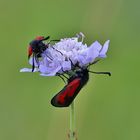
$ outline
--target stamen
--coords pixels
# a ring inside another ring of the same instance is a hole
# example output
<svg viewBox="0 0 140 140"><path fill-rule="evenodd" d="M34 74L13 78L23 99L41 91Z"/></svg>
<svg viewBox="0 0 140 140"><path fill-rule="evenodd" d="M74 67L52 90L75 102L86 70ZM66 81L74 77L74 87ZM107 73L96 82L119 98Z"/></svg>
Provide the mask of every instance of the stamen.
<svg viewBox="0 0 140 140"><path fill-rule="evenodd" d="M77 38L81 38L81 42L83 42L83 41L85 37L85 36L81 31L78 35L77 33L76 36Z"/></svg>

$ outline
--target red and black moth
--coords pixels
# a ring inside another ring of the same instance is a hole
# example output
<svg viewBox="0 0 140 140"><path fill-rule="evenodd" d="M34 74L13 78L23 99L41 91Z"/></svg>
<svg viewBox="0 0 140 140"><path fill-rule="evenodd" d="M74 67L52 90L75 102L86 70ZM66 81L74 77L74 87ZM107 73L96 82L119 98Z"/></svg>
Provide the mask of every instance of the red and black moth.
<svg viewBox="0 0 140 140"><path fill-rule="evenodd" d="M28 60L31 56L32 54L33 57L32 62L33 60L32 65L32 73L34 71L35 65L35 61L38 63L39 60L38 60L41 56L41 55L49 46L49 45L44 43L43 41L47 40L51 37L49 36L45 37L41 36L36 37L33 41L32 40L29 44L28 51Z"/></svg>
<svg viewBox="0 0 140 140"><path fill-rule="evenodd" d="M93 72L88 70L87 68L83 69L82 68L77 71L76 72L75 74L68 79L67 84L63 89L52 98L51 103L53 106L58 107L68 107L73 101L78 94L79 92L84 86L88 82L89 78L89 72L97 74L109 74L107 75L111 76L111 73L109 72Z"/></svg>

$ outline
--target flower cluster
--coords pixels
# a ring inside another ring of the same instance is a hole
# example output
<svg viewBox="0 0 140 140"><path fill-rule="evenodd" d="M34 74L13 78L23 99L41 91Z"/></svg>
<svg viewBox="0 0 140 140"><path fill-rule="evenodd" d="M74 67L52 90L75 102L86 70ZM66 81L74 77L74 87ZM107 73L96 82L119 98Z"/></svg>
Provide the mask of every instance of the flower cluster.
<svg viewBox="0 0 140 140"><path fill-rule="evenodd" d="M80 39L77 35L77 37L70 38L66 38L62 39L58 42L53 45L51 45L40 55L42 56L37 63L35 59L35 67L34 72L39 71L42 76L55 76L55 75L74 70L78 67L87 67L89 64L94 63L95 60L106 57L106 53L108 49L109 44L109 40L106 41L103 46L97 41L93 42L89 47L88 45L83 43L83 37L81 41L79 41ZM24 68L19 71L24 72L30 72L33 70L28 68ZM29 61L29 62L32 66L34 64L32 63L34 58L32 56Z"/></svg>

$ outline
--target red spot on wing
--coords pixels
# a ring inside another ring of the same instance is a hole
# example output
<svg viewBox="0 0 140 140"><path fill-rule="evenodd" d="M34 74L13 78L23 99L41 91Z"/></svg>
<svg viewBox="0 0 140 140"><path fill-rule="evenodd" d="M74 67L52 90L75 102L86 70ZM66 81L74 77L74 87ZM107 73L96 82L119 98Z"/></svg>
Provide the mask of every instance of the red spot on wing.
<svg viewBox="0 0 140 140"><path fill-rule="evenodd" d="M80 83L80 78L76 78L78 79L75 79L67 85L64 89L64 91L63 89L57 97L57 99L56 99L59 104L64 104L68 101L66 100L74 96L76 89L79 87Z"/></svg>
<svg viewBox="0 0 140 140"><path fill-rule="evenodd" d="M64 104L66 95L66 92L64 92L60 95L59 95L57 99L60 104Z"/></svg>
<svg viewBox="0 0 140 140"><path fill-rule="evenodd" d="M32 54L33 53L32 48L30 45L28 48L28 57L29 59Z"/></svg>
<svg viewBox="0 0 140 140"><path fill-rule="evenodd" d="M42 36L38 36L34 39L37 40L41 40L45 38Z"/></svg>

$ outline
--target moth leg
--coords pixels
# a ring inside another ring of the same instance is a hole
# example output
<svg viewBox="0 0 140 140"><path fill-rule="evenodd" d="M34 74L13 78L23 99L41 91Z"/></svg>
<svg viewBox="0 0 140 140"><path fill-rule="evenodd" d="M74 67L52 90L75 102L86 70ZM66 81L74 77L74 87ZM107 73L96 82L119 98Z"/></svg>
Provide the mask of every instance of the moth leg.
<svg viewBox="0 0 140 140"><path fill-rule="evenodd" d="M62 80L66 85L66 82L62 76L61 75L58 75Z"/></svg>
<svg viewBox="0 0 140 140"><path fill-rule="evenodd" d="M101 60L99 59L97 60L96 60L92 63L90 63L87 67L91 66L91 65L95 64L99 61Z"/></svg>
<svg viewBox="0 0 140 140"><path fill-rule="evenodd" d="M33 52L32 64L32 73L34 70L35 66L34 57L35 57Z"/></svg>

